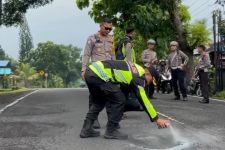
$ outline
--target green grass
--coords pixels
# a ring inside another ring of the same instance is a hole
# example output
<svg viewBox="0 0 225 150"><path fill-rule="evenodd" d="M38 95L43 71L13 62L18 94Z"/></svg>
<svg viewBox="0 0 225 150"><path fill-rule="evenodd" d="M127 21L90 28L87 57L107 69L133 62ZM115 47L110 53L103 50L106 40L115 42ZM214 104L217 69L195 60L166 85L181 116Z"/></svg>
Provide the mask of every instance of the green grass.
<svg viewBox="0 0 225 150"><path fill-rule="evenodd" d="M225 91L220 91L222 92L218 92L212 97L215 98L222 100L225 100Z"/></svg>
<svg viewBox="0 0 225 150"><path fill-rule="evenodd" d="M24 88L20 88L16 90L8 89L0 89L0 95L5 95L18 93L23 92L30 91L30 89Z"/></svg>

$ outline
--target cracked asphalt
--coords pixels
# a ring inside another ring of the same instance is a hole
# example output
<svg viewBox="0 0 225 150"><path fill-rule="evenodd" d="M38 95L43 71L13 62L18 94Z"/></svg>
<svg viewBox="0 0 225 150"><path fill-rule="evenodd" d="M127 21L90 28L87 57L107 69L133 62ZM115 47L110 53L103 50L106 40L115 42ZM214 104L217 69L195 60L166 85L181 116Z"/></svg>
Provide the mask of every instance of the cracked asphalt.
<svg viewBox="0 0 225 150"><path fill-rule="evenodd" d="M18 103L8 108L0 114L0 150L157 150L161 149L174 150L225 150L225 102L211 101L210 104L200 104L197 98L189 97L189 101L185 102L171 100L174 95L167 95L157 94L158 100L151 100L157 111L185 124L181 124L171 120L171 127L166 129L158 129L155 123L151 123L147 116L144 112L130 112L126 113L128 117L121 121L121 129L129 135L128 140L108 140L103 138L107 118L104 110L100 115L99 119L102 126L101 130L101 136L96 138L79 139L79 135L88 106L88 89L40 89L39 91L23 99ZM15 100L27 94L23 93L22 95L0 96L0 110Z"/></svg>

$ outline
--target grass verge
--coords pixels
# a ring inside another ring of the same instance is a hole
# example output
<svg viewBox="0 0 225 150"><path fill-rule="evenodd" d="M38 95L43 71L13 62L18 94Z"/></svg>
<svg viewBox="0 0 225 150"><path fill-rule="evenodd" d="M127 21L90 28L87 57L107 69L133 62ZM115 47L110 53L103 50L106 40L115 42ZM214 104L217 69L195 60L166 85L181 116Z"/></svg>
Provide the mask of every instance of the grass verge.
<svg viewBox="0 0 225 150"><path fill-rule="evenodd" d="M225 91L220 91L222 92L217 92L214 96L213 94L213 98L220 99L220 100L224 100L225 102Z"/></svg>
<svg viewBox="0 0 225 150"><path fill-rule="evenodd" d="M8 89L0 89L0 95L6 95L18 93L23 92L29 91L32 89L25 88L21 88L16 90Z"/></svg>

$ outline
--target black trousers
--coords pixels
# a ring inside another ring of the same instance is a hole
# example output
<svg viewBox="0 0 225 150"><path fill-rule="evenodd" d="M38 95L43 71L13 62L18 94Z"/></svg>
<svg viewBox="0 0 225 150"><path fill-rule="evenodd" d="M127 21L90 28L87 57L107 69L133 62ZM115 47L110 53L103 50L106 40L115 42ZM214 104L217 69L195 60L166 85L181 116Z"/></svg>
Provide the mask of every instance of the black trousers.
<svg viewBox="0 0 225 150"><path fill-rule="evenodd" d="M176 96L180 97L180 94L178 88L178 82L179 84L180 90L183 97L187 97L187 90L185 86L185 78L186 74L185 71L184 71L180 69L172 69L171 74L172 72L172 82L174 90L175 97Z"/></svg>
<svg viewBox="0 0 225 150"><path fill-rule="evenodd" d="M86 72L85 78L91 97L92 103L86 116L87 119L96 120L100 112L106 107L106 110L108 118L108 123L119 123L122 117L124 108L125 101L125 97L123 93L121 91L119 86L110 82L106 82L102 80L94 74L91 70L87 69Z"/></svg>
<svg viewBox="0 0 225 150"><path fill-rule="evenodd" d="M136 93L135 95L134 91L131 90L130 87L129 87L126 85L121 84L120 87L121 90L125 96L126 100L124 108L124 112L131 111L139 111L142 107L137 98Z"/></svg>
<svg viewBox="0 0 225 150"><path fill-rule="evenodd" d="M198 72L199 77L200 81L200 86L202 93L202 94L205 99L209 99L209 81L208 72L205 72L202 70Z"/></svg>
<svg viewBox="0 0 225 150"><path fill-rule="evenodd" d="M153 83L149 84L149 85L145 87L145 90L148 96L151 97L153 96L155 89L155 87Z"/></svg>

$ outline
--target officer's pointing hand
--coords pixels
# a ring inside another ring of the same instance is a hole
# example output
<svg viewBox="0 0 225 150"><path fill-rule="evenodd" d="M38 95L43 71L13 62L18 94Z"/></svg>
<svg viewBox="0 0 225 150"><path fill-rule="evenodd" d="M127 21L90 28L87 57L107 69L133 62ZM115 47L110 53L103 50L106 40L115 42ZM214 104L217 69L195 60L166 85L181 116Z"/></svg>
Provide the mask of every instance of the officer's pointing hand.
<svg viewBox="0 0 225 150"><path fill-rule="evenodd" d="M156 123L159 129L160 128L166 128L170 125L170 121L165 119L158 119L157 118Z"/></svg>

